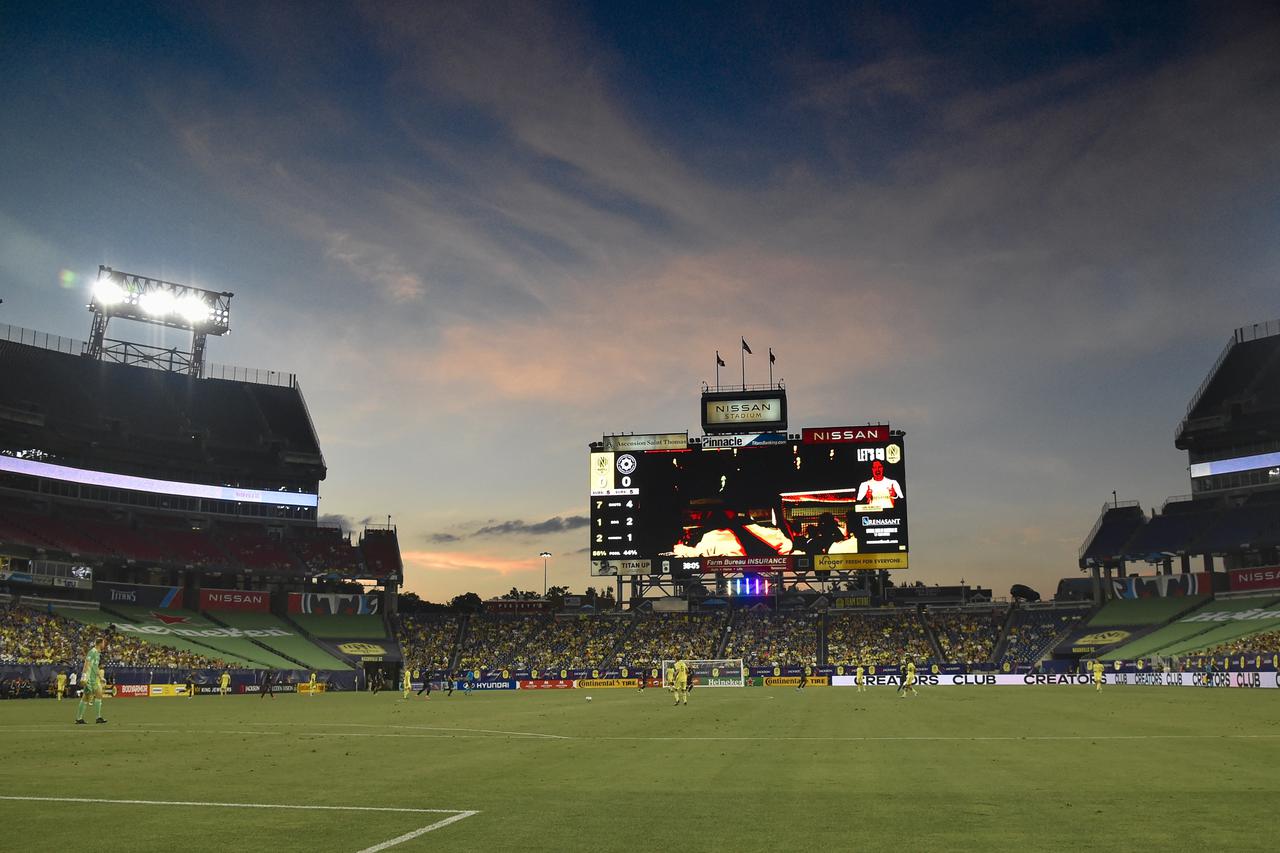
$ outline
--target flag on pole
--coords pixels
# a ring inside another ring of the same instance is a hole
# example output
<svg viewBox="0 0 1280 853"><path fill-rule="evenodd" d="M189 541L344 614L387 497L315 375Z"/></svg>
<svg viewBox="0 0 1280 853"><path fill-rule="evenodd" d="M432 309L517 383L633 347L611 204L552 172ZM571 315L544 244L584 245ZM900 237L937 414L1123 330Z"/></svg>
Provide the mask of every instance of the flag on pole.
<svg viewBox="0 0 1280 853"><path fill-rule="evenodd" d="M748 344L745 340L745 336L741 340L741 346L743 351L748 354L753 354Z"/></svg>
<svg viewBox="0 0 1280 853"><path fill-rule="evenodd" d="M769 360L770 364L776 363L776 357L772 351L771 346L769 349Z"/></svg>
<svg viewBox="0 0 1280 853"><path fill-rule="evenodd" d="M718 351L716 351L716 363L718 367L725 367L726 364L723 360Z"/></svg>

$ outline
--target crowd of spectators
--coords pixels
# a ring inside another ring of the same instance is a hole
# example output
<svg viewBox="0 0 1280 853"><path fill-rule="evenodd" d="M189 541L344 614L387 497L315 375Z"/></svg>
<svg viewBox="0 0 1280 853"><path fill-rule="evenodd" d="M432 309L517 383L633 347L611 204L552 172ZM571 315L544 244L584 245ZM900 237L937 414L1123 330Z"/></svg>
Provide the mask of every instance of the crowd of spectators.
<svg viewBox="0 0 1280 853"><path fill-rule="evenodd" d="M663 660L684 659L714 659L726 617L720 614L663 614L637 616L632 632L624 639L617 653L617 660L639 667L649 668L659 666Z"/></svg>
<svg viewBox="0 0 1280 853"><path fill-rule="evenodd" d="M550 623L543 633L532 638L533 646L528 651L532 669L544 670L571 669L590 669L611 663L613 653L621 637L631 625L631 620L626 618L577 616L557 619Z"/></svg>
<svg viewBox="0 0 1280 853"><path fill-rule="evenodd" d="M898 664L905 660L914 661L918 664L932 660L934 656L924 625L914 610L884 613L832 613L828 615L827 632L827 662L831 664L884 666Z"/></svg>
<svg viewBox="0 0 1280 853"><path fill-rule="evenodd" d="M202 656L192 652L151 643L109 628L76 621L54 613L41 612L21 606L0 609L0 664L50 664L76 671L83 665L84 655L97 637L104 636L108 639L103 661L105 667L142 667L183 669L202 668L223 668L229 665L220 659Z"/></svg>
<svg viewBox="0 0 1280 853"><path fill-rule="evenodd" d="M1067 632L1078 625L1090 612L1086 609L1059 610L1055 609L1030 609L1021 608L1015 611L1009 630L1009 639L1001 658L1001 664L1018 665L1031 665L1040 661Z"/></svg>
<svg viewBox="0 0 1280 853"><path fill-rule="evenodd" d="M415 614L403 614L397 619L396 634L406 665L417 669L444 670L450 667L459 627L459 617L450 615L429 617Z"/></svg>
<svg viewBox="0 0 1280 853"><path fill-rule="evenodd" d="M1203 653L1209 656L1255 655L1259 654L1270 655L1280 653L1280 630L1272 630L1241 637L1218 645Z"/></svg>
<svg viewBox="0 0 1280 853"><path fill-rule="evenodd" d="M761 613L742 611L735 615L730 625L722 657L729 659L741 658L746 666L778 666L816 664L818 660L818 624L816 616L808 613L790 614Z"/></svg>
<svg viewBox="0 0 1280 853"><path fill-rule="evenodd" d="M549 615L506 616L502 615L476 614L470 617L459 661L460 667L465 670L531 669L532 651L542 647L536 638L546 630L552 619Z"/></svg>
<svg viewBox="0 0 1280 853"><path fill-rule="evenodd" d="M930 611L927 618L941 649L945 661L952 663L980 664L990 661L1008 613L1007 609L983 609L978 612L954 611Z"/></svg>

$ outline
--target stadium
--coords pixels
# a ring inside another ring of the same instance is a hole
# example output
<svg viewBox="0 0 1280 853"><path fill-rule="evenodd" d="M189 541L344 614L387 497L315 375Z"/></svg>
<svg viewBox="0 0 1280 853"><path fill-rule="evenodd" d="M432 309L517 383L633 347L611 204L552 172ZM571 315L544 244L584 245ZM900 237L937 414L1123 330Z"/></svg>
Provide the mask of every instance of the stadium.
<svg viewBox="0 0 1280 853"><path fill-rule="evenodd" d="M693 849L760 850L804 845L861 846L860 838L894 838L929 849L1023 849L1043 846L1115 849L1183 847L1189 825L1214 827L1212 849L1270 849L1253 825L1269 812L1232 817L1241 792L1266 789L1273 762L1244 756L1274 753L1280 652L1280 322L1238 328L1195 392L1174 440L1188 455L1192 493L1151 510L1118 500L1103 507L1081 543L1078 568L1048 600L1021 584L1002 596L977 586L927 586L901 580L909 564L905 431L880 423L792 428L783 384L703 387L702 435L613 433L588 442L591 575L615 586L615 596L497 599L472 607L401 608L401 549L392 525L347 532L317 521L326 463L297 375L206 364L204 338L229 329L231 297L103 267L93 292L94 327L87 343L9 326L0 338L0 690L6 785L0 797L11 849L61 849L78 842L106 849L265 847L280 850L643 849L689 833ZM1175 793L1179 818L1090 784L1098 771L1131 766ZM160 350L106 335L126 319L190 332L190 348ZM106 639L95 674L85 661L98 638ZM68 818L91 813L90 831Z"/></svg>

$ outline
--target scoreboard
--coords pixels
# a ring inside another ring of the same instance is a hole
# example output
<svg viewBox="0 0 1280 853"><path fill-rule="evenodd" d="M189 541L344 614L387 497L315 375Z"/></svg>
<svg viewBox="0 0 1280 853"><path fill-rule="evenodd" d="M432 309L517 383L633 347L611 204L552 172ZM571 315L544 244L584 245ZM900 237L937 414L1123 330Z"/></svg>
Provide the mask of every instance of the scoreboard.
<svg viewBox="0 0 1280 853"><path fill-rule="evenodd" d="M592 575L665 574L674 567L704 573L745 571L870 570L907 568L909 547L904 433L881 426L804 429L803 434L751 434L738 441L719 433L681 447L644 436L607 437L590 452L590 546Z"/></svg>
<svg viewBox="0 0 1280 853"><path fill-rule="evenodd" d="M642 553L641 522L640 453L606 451L591 453L590 515L591 533L590 549L593 575L611 575L644 573L637 564Z"/></svg>

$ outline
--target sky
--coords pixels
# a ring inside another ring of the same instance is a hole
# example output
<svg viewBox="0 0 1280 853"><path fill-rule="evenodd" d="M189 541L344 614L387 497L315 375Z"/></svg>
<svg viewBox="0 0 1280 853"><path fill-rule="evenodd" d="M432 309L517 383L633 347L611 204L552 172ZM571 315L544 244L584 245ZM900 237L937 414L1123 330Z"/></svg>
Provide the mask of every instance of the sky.
<svg viewBox="0 0 1280 853"><path fill-rule="evenodd" d="M406 587L429 599L540 588L546 549L550 584L587 587L587 443L613 431L698 433L698 396L720 350L739 382L739 337L751 343L746 382L768 381L767 347L788 390L792 428L887 422L910 437L912 581L1052 588L1076 570L1076 552L1112 493L1148 508L1190 491L1186 455L1173 447L1174 427L1234 328L1279 317L1280 13L1269 3L322 3L0 4L0 322L86 339L88 289L99 265L233 293L231 335L210 342L210 361L297 372L328 463L321 512L354 527L393 518L406 564Z"/></svg>

